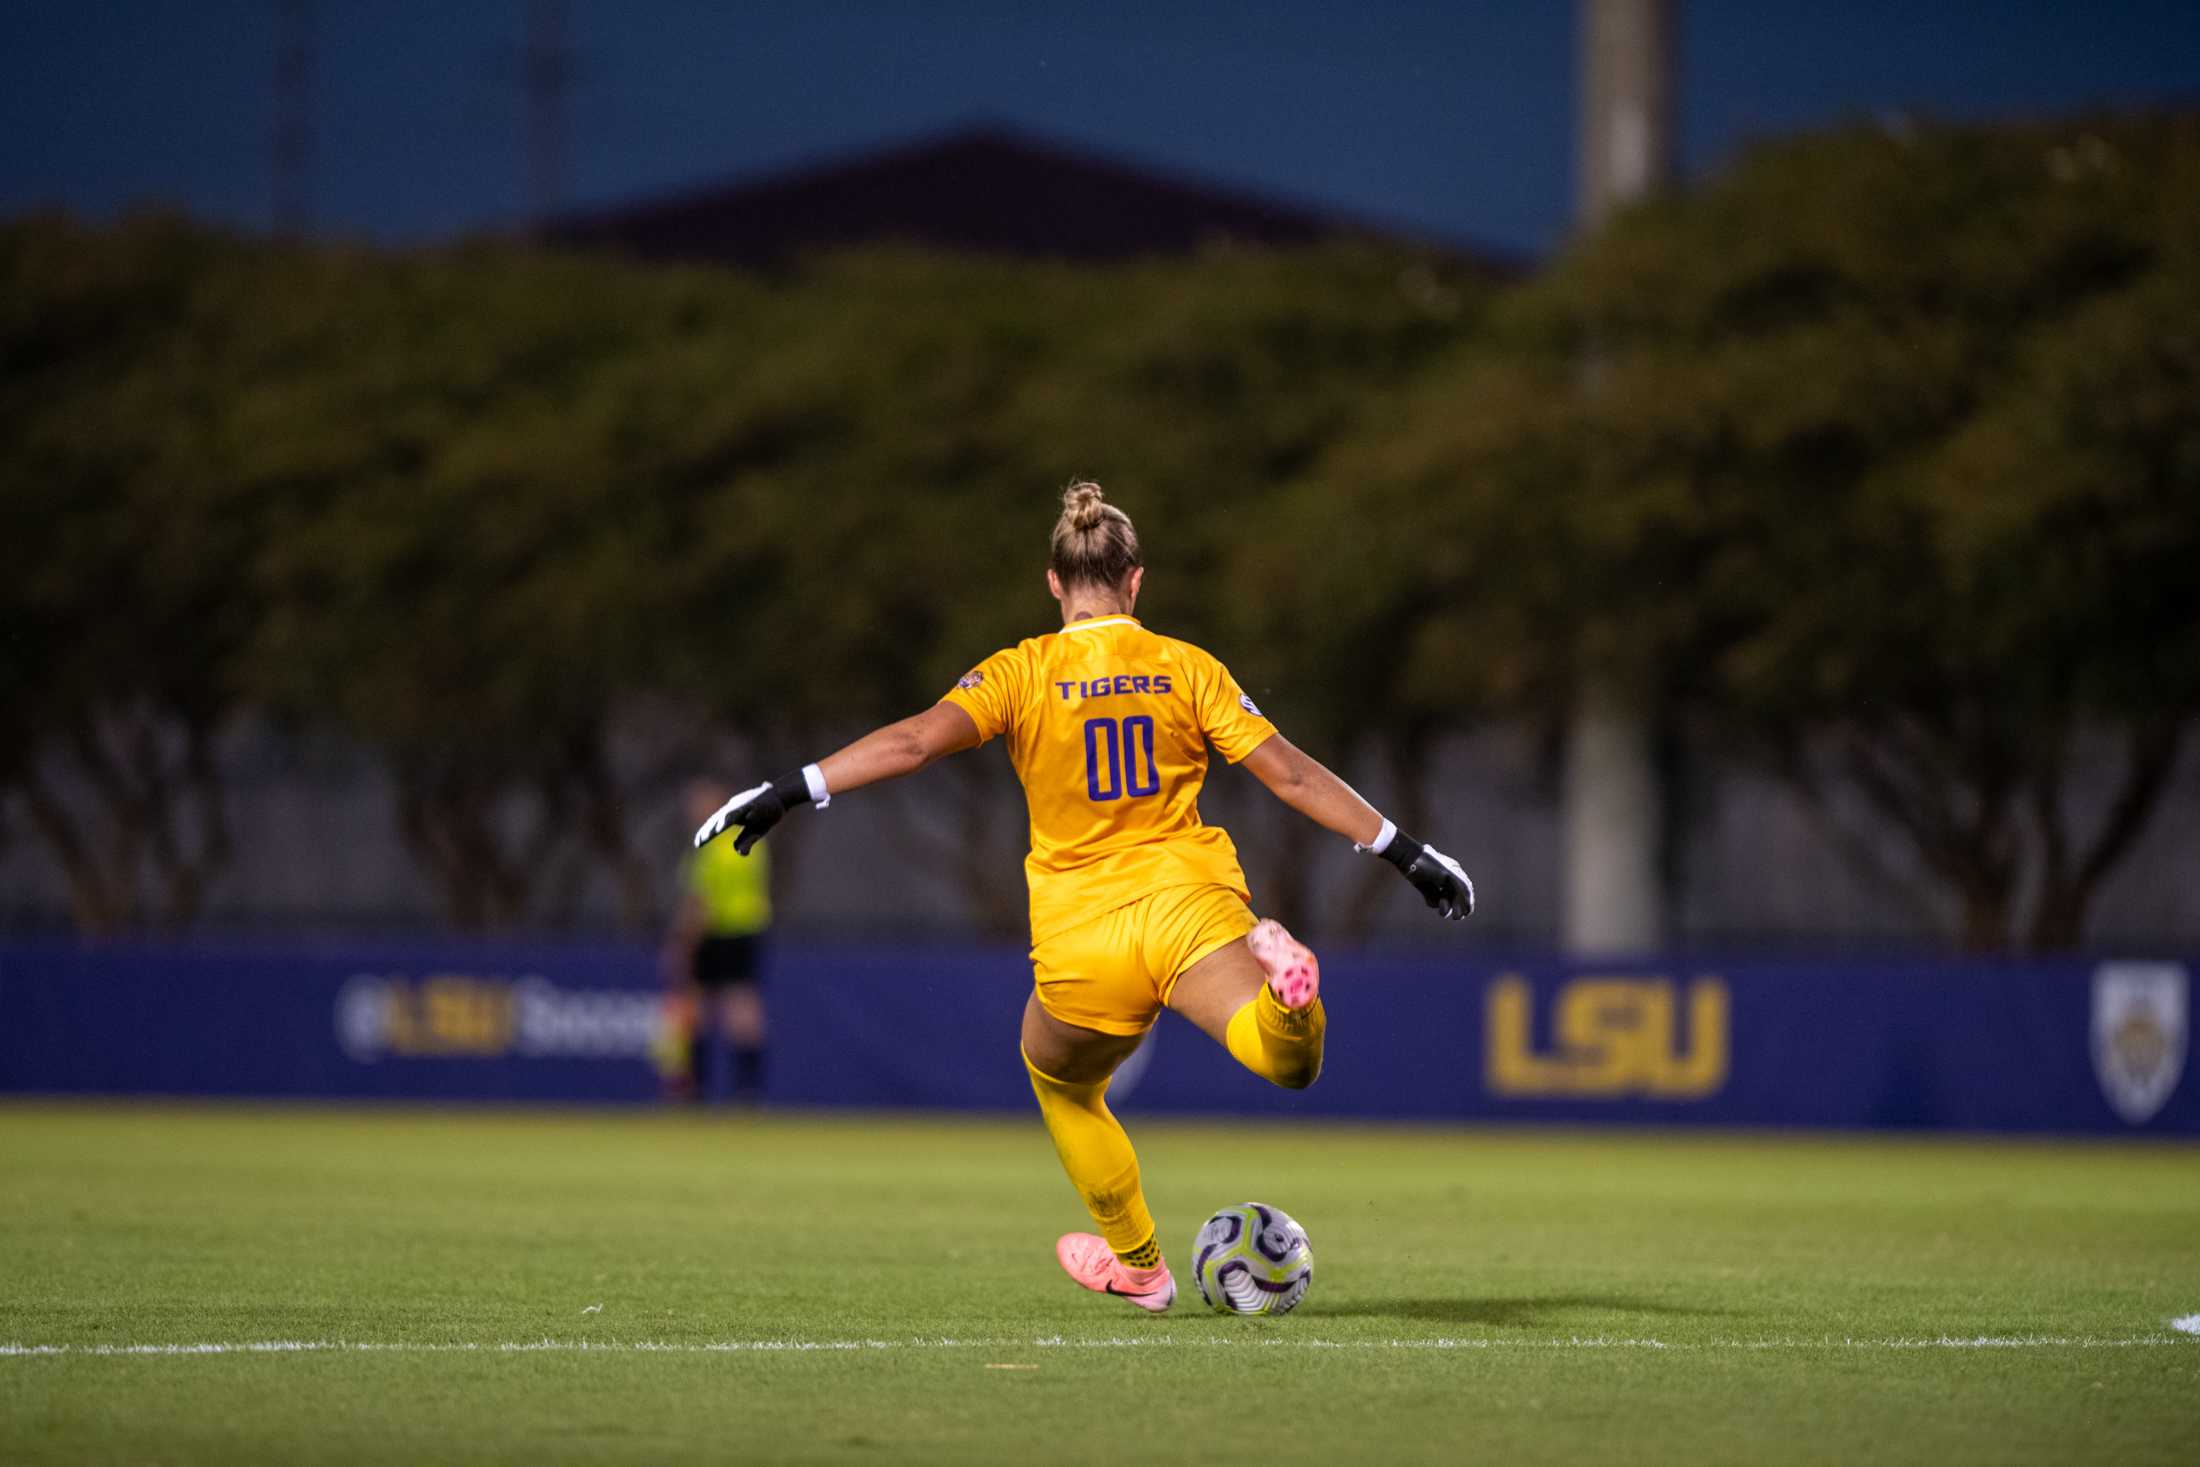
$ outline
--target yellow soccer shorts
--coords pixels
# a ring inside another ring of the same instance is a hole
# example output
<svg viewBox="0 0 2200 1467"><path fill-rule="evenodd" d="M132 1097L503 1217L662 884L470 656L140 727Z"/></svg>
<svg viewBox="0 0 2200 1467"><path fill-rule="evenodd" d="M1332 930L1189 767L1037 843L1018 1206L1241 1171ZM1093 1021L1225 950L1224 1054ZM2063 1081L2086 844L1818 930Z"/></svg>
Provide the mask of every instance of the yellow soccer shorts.
<svg viewBox="0 0 2200 1467"><path fill-rule="evenodd" d="M1039 1003L1051 1016L1074 1026L1120 1035L1144 1034L1166 1005L1179 976L1196 962L1249 932L1257 921L1238 893L1218 884L1169 886L1035 944L1031 953Z"/></svg>

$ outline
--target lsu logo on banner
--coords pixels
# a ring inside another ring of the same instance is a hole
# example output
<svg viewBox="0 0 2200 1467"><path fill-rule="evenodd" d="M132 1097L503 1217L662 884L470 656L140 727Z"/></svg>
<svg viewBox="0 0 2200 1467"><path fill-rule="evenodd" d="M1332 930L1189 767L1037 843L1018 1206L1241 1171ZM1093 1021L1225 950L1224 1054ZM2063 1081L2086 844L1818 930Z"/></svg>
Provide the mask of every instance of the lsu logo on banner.
<svg viewBox="0 0 2200 1467"><path fill-rule="evenodd" d="M2093 973L2091 1048L2097 1078L2114 1111L2129 1124L2141 1124L2153 1117L2173 1094L2183 1074L2187 1050L2189 976L2184 967L2175 963L2104 963Z"/></svg>
<svg viewBox="0 0 2200 1467"><path fill-rule="evenodd" d="M1485 1020L1485 1085L1490 1094L1506 1097L1695 1100L1715 1094L1726 1082L1729 1060L1729 996L1726 984L1716 977L1699 977L1686 986L1684 1034L1682 1019L1683 994L1665 978L1579 977L1563 982L1551 1007L1549 1051L1537 1051L1534 992L1527 979L1507 974L1487 989Z"/></svg>
<svg viewBox="0 0 2200 1467"><path fill-rule="evenodd" d="M338 1044L352 1060L368 1064L386 1058L491 1059L515 1058L650 1059L659 1046L667 1020L657 994L642 990L565 988L538 974L513 979L498 975L436 974L421 976L363 973L348 979L337 996L334 1019Z"/></svg>
<svg viewBox="0 0 2200 1467"><path fill-rule="evenodd" d="M360 974L347 981L338 995L335 1019L339 1045L355 1060L367 1063L387 1055L406 1057L495 1057L511 1048L514 1020L509 984L469 975L440 974L419 978Z"/></svg>

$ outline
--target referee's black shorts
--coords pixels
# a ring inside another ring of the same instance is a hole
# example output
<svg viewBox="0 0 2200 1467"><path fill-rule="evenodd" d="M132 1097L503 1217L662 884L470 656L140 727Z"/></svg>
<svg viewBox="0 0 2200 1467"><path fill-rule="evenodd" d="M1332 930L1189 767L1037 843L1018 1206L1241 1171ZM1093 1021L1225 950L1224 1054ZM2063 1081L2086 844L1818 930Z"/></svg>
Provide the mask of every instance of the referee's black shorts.
<svg viewBox="0 0 2200 1467"><path fill-rule="evenodd" d="M760 933L736 936L706 936L697 947L694 962L695 980L700 987L713 990L740 984L757 984L761 978L763 940Z"/></svg>

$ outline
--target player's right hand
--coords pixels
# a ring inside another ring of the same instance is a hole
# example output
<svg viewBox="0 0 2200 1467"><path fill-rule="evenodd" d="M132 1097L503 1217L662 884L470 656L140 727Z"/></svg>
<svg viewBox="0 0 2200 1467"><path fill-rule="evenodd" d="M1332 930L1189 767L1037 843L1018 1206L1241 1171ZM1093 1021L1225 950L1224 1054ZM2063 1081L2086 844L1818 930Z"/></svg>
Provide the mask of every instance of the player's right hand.
<svg viewBox="0 0 2200 1467"><path fill-rule="evenodd" d="M809 801L809 791L803 776L798 773L775 783L764 783L736 794L697 829L693 839L694 848L699 849L731 828L738 831L735 847L737 853L745 856L778 822L793 805Z"/></svg>
<svg viewBox="0 0 2200 1467"><path fill-rule="evenodd" d="M1475 903L1473 883L1456 860L1399 830L1381 853L1383 859L1390 861L1422 895L1427 905L1449 920L1463 920L1473 912Z"/></svg>

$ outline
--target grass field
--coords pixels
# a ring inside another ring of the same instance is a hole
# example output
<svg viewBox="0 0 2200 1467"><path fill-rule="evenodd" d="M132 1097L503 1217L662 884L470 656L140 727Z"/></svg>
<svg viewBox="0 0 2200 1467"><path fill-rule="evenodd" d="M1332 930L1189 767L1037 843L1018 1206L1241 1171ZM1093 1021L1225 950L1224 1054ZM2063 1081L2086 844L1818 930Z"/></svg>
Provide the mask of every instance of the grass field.
<svg viewBox="0 0 2200 1467"><path fill-rule="evenodd" d="M1577 1461L2190 1462L2200 1458L2200 1342L2170 1324L2200 1310L2200 1151L2113 1145L1133 1124L1173 1262L1212 1205L1254 1196L1292 1209L1314 1239L1318 1272L1306 1305L1280 1321L1211 1317L1191 1301L1160 1320L1077 1290L1054 1271L1051 1238L1083 1220L1036 1120L230 1109L0 1104L0 1462L252 1461L1255 1462Z"/></svg>

